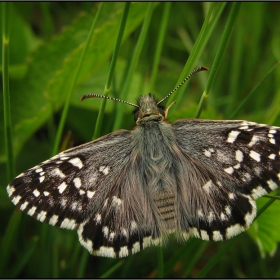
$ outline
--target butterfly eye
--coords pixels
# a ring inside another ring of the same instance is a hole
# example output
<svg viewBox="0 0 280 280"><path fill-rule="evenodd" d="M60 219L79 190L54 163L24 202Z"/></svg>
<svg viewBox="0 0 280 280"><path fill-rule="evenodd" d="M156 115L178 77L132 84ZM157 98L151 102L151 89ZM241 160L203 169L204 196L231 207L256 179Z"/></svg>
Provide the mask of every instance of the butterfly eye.
<svg viewBox="0 0 280 280"><path fill-rule="evenodd" d="M165 114L164 110L165 110L164 106L158 105L158 109L159 113L163 116L165 116Z"/></svg>
<svg viewBox="0 0 280 280"><path fill-rule="evenodd" d="M134 116L134 118L135 122L136 122L139 116L139 110L137 107L135 110L134 109L132 113Z"/></svg>

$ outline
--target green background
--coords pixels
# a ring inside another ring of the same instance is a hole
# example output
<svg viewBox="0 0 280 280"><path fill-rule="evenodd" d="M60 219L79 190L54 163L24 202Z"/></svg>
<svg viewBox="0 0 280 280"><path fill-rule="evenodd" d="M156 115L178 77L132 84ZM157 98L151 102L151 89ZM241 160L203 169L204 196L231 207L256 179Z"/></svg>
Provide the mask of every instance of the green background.
<svg viewBox="0 0 280 280"><path fill-rule="evenodd" d="M0 207L1 214L0 237L0 277L91 277L155 277L161 275L168 277L280 277L280 253L276 246L280 239L280 204L276 201L254 222L251 228L233 241L233 246L226 250L228 242L208 242L192 239L184 245L172 238L163 249L163 270L160 264L160 253L156 247L151 247L133 256L119 260L91 256L80 244L76 232L57 228L42 223L16 210L6 194L6 187L9 181L6 170L6 153L4 133L4 126L0 125ZM9 64L11 112L16 175L50 157L63 106L90 28L100 3L80 2L58 2L24 3L18 2L9 4L10 44ZM215 3L195 2L159 3L146 3L132 3L130 9L109 95L121 98L124 87L128 87L127 101L135 103L140 94L154 93L158 98L163 98L175 87L178 81L189 74L182 71L189 58L193 58L191 70L199 66L212 67L215 58L221 51L220 42L233 7L233 3ZM280 126L280 67L271 68L280 60L280 4L275 2L265 3L247 3L239 4L228 44L222 49L224 53L200 117L207 119L227 119L234 118ZM104 3L88 48L70 101L70 105L60 145L61 150L87 142L92 139L101 100L93 99L80 102L80 97L87 93L103 94L119 26L125 3ZM195 116L200 98L205 89L210 72L204 72L196 75L173 96L177 103L169 110L169 121L172 122L179 118L191 118ZM108 100L99 136L112 132L117 114L121 116L119 128L132 129L134 125L132 107ZM133 72L130 67L144 20L147 16L149 6L152 11L147 33L142 42L143 47ZM205 32L199 37L205 18L211 6L213 10ZM251 98L235 112L238 107L255 87ZM258 209L270 199L261 197L258 201ZM3 124L3 98L0 102L0 117ZM164 35L162 45L158 45L161 30ZM163 14L167 16L165 32ZM155 54L159 54L159 64L155 60ZM153 69L157 70L154 77ZM267 75L262 83L258 84Z"/></svg>

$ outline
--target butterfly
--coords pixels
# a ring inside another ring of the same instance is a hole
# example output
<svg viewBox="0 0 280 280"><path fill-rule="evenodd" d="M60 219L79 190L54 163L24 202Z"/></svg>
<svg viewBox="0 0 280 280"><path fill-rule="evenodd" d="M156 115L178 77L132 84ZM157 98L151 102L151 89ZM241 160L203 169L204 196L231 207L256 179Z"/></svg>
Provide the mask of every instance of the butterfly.
<svg viewBox="0 0 280 280"><path fill-rule="evenodd" d="M172 233L185 241L192 237L216 241L228 239L248 229L256 215L256 199L276 189L280 182L280 128L241 120L221 120L180 119L171 124L166 121L169 108L165 109L161 104L167 98L192 75L197 72L208 69L203 66L194 70L182 83L163 99L158 102L152 94L140 96L138 105L115 99L135 107L134 114L136 125L134 130L119 130L93 141L65 151L20 174L6 188L12 202L21 210L40 221L63 228L77 230L80 243L93 255L116 258L129 256L151 245L162 245ZM81 98L99 97L114 99L89 93Z"/></svg>

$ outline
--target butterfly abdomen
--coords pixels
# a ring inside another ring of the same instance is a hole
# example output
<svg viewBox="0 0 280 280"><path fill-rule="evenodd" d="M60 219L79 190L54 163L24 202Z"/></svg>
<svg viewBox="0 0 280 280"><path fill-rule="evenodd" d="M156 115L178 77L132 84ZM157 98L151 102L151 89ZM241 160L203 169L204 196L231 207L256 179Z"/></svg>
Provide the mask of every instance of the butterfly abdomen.
<svg viewBox="0 0 280 280"><path fill-rule="evenodd" d="M159 214L161 219L162 219L163 225L167 230L171 230L175 228L175 205L174 207L175 198L174 194L165 192L163 191L156 197L154 199L155 204L158 209Z"/></svg>

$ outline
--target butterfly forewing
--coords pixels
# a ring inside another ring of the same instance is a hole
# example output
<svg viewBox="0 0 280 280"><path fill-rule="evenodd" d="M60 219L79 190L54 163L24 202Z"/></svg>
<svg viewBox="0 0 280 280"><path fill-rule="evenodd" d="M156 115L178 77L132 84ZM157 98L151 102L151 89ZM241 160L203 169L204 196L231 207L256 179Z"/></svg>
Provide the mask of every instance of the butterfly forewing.
<svg viewBox="0 0 280 280"><path fill-rule="evenodd" d="M71 229L77 228L79 224L89 217L104 201L104 197L108 191L111 185L116 179L129 158L131 138L129 136L129 131L121 130L94 141L88 143L68 150L22 173L10 183L7 189L12 202L16 205L23 211L41 221L47 222L53 225Z"/></svg>

